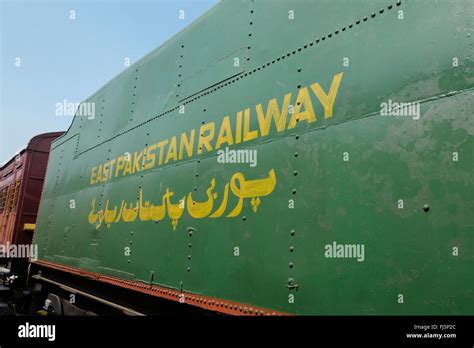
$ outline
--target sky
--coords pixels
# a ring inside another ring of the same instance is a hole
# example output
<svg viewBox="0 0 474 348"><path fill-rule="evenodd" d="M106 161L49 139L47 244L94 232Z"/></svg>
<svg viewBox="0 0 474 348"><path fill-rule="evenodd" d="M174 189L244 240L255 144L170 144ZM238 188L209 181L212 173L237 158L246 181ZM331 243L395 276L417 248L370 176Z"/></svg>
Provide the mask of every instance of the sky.
<svg viewBox="0 0 474 348"><path fill-rule="evenodd" d="M128 62L132 64L166 41L216 4L219 0L82 0L78 1L56 0L44 1L0 0L0 164L9 160L35 135L46 132L67 130L74 117L67 115L56 115L57 104L67 102L77 103L84 100L125 69Z"/></svg>

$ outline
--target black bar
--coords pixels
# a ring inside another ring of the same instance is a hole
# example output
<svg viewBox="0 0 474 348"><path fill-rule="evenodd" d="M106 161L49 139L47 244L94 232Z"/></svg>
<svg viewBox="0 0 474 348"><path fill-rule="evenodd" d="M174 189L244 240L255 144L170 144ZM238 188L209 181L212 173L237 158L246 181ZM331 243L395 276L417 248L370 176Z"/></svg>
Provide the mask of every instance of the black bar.
<svg viewBox="0 0 474 348"><path fill-rule="evenodd" d="M76 344L146 344L169 343L173 344L184 343L254 343L258 344L273 343L287 344L308 343L351 344L370 343L424 345L430 346L438 345L474 347L474 316L366 316L348 317L342 316L308 317L204 317L197 319L179 319L167 317L50 317L2 316L0 320L0 344L2 348L12 344L41 344L41 346L51 343ZM50 342L47 338L19 338L19 327L27 323L38 325L55 325L55 340ZM455 335L455 337L433 337L438 334L445 335ZM414 338L406 336L413 334L422 336Z"/></svg>

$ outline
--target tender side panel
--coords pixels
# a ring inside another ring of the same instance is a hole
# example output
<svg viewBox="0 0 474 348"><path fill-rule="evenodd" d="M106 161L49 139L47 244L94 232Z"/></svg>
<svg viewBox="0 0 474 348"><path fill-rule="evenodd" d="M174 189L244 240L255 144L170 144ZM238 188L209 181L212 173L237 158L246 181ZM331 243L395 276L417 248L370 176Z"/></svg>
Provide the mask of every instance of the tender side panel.
<svg viewBox="0 0 474 348"><path fill-rule="evenodd" d="M121 74L89 99L100 109L94 120L77 116L69 132L55 144L49 167L35 241L41 246L41 259L114 277L150 283L290 313L307 314L472 314L474 310L472 268L474 190L471 179L473 151L472 95L474 86L472 37L469 31L474 9L466 2L398 1L231 1L224 1L170 41ZM227 115L233 137L230 149L257 150L258 165L217 163L217 141ZM381 104L389 101L420 102L420 118L380 116ZM256 114L260 103L264 113L273 97L280 111L290 109L277 131L273 118L268 133ZM324 252L332 242L364 246L364 259L328 257ZM190 138L194 129L193 154L174 159L173 148L178 154L183 134ZM332 111L327 108L331 85L334 89ZM210 148L199 143L200 136L211 139ZM103 165L115 160L114 167L105 172ZM99 165L106 180L97 180ZM154 166L146 166L154 155ZM130 158L130 172L124 174Z"/></svg>

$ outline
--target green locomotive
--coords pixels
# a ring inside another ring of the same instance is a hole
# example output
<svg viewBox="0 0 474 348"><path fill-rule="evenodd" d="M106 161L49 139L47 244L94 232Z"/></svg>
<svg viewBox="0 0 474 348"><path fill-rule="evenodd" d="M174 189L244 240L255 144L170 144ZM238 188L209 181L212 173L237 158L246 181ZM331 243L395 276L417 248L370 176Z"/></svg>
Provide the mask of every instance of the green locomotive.
<svg viewBox="0 0 474 348"><path fill-rule="evenodd" d="M223 1L177 35L114 78L83 103L95 105L95 114L77 114L69 130L53 144L34 239L40 250L37 266L56 269L175 301L225 313L254 315L277 314L319 315L474 314L474 183L472 177L474 153L474 78L472 22L474 7L472 0L440 1L227 0Z"/></svg>

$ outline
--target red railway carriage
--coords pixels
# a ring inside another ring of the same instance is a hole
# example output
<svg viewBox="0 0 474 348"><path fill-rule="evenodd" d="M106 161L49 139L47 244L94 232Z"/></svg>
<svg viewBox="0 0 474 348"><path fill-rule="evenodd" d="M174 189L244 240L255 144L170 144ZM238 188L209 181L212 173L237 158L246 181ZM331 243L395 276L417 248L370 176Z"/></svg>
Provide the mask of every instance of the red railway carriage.
<svg viewBox="0 0 474 348"><path fill-rule="evenodd" d="M30 140L26 148L20 151L17 155L0 167L0 244L29 244L31 243L44 181L50 149L52 141L61 136L64 132L55 132L37 135Z"/></svg>

